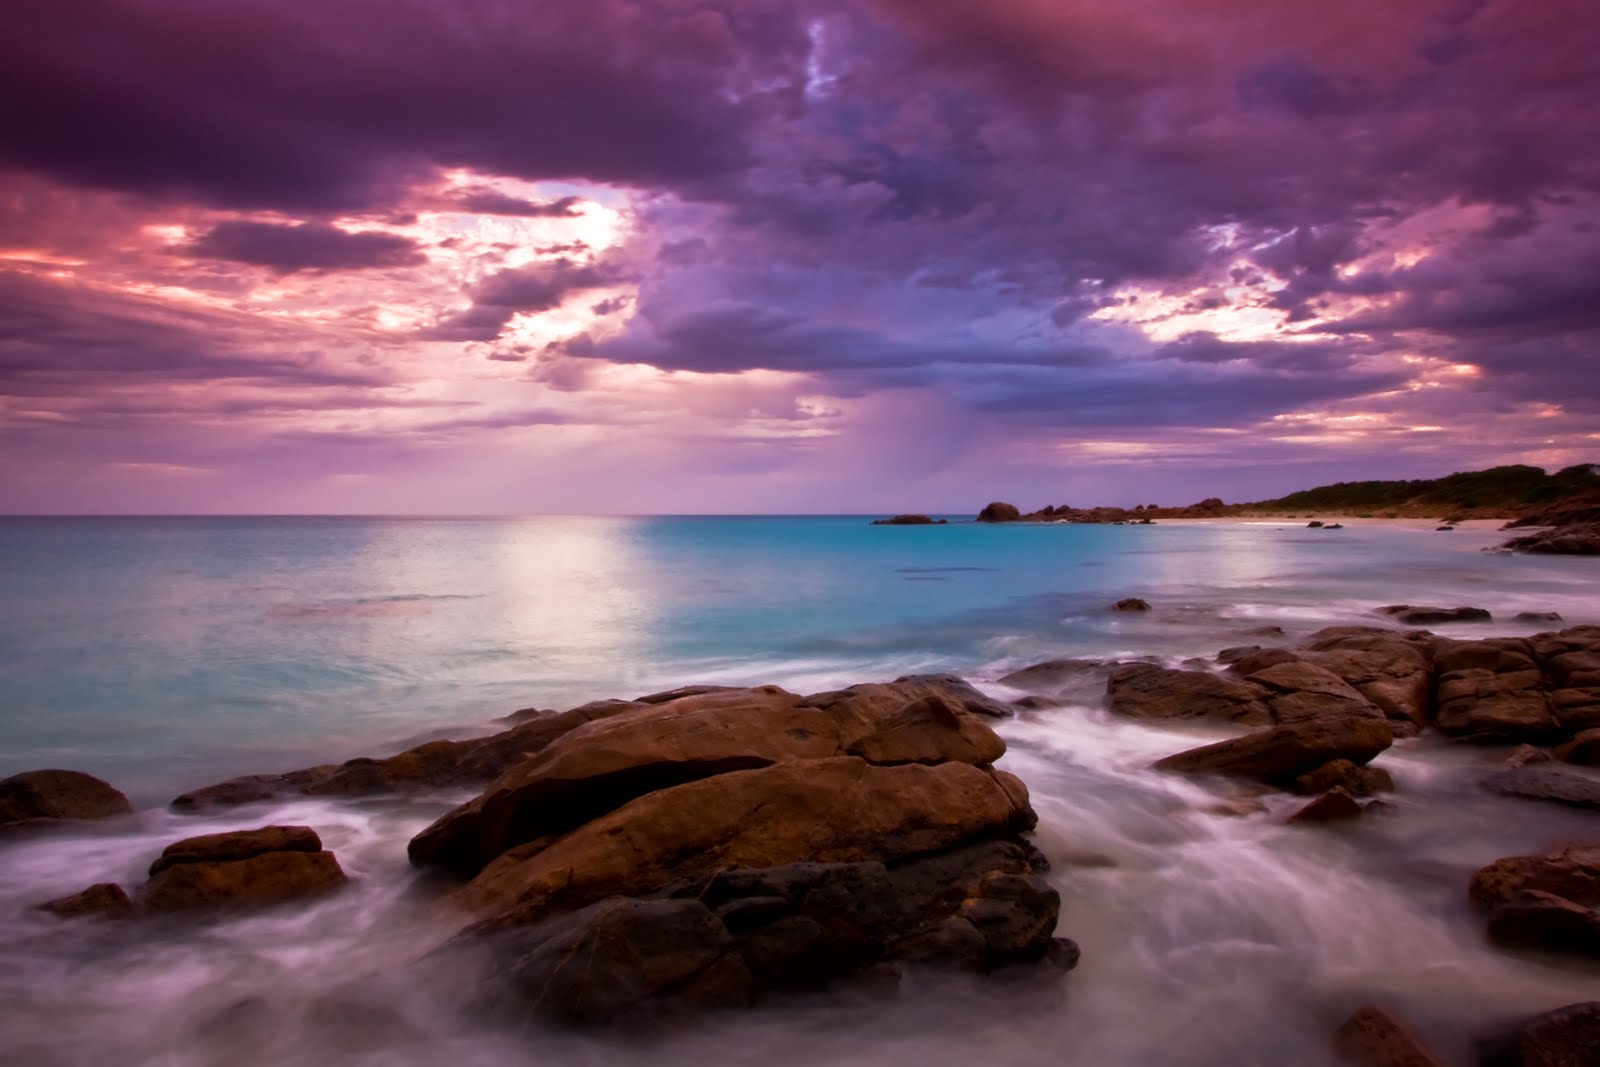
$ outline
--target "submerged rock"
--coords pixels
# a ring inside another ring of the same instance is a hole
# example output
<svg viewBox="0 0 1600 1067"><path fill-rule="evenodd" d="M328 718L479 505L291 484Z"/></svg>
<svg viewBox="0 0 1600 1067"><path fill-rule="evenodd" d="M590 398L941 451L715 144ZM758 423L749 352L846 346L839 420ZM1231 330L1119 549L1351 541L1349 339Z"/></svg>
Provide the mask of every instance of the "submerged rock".
<svg viewBox="0 0 1600 1067"><path fill-rule="evenodd" d="M927 515L917 514L900 514L890 518L873 520L872 525L883 525L900 526L913 525L917 526L946 524L946 520L941 519L936 521Z"/></svg>
<svg viewBox="0 0 1600 1067"><path fill-rule="evenodd" d="M1600 1002L1586 1002L1566 1006L1530 1019L1482 1051L1480 1067L1594 1067L1600 1047Z"/></svg>
<svg viewBox="0 0 1600 1067"><path fill-rule="evenodd" d="M1290 815L1286 821L1290 823L1319 823L1346 820L1359 817L1362 813L1362 807L1350 793L1341 787L1334 787L1318 796Z"/></svg>
<svg viewBox="0 0 1600 1067"><path fill-rule="evenodd" d="M1394 782L1388 771L1378 767L1358 765L1346 759L1336 759L1296 779L1294 783L1295 791L1306 795L1319 794L1335 788L1342 789L1354 797L1369 797L1381 792L1390 792L1394 790Z"/></svg>
<svg viewBox="0 0 1600 1067"><path fill-rule="evenodd" d="M126 892L120 885L113 883L99 883L75 894L49 901L36 906L40 909L62 918L98 917L111 918L125 918L134 914L134 905Z"/></svg>
<svg viewBox="0 0 1600 1067"><path fill-rule="evenodd" d="M1546 761L1514 767L1491 774L1480 782L1484 789L1503 795L1552 802L1600 812L1600 778L1574 768L1570 769Z"/></svg>
<svg viewBox="0 0 1600 1067"><path fill-rule="evenodd" d="M1113 610L1119 612L1145 612L1151 610L1151 605L1141 598L1135 597L1119 599L1113 606Z"/></svg>
<svg viewBox="0 0 1600 1067"><path fill-rule="evenodd" d="M101 779L79 771L56 769L43 769L20 773L0 781L0 832L31 826L46 826L59 821L98 819L131 813L133 808L125 795Z"/></svg>
<svg viewBox="0 0 1600 1067"><path fill-rule="evenodd" d="M1333 1044L1336 1055L1353 1067L1444 1067L1444 1062L1433 1054L1395 1017L1377 1006L1368 1004L1359 1009L1335 1032Z"/></svg>
<svg viewBox="0 0 1600 1067"><path fill-rule="evenodd" d="M1446 623L1487 622L1492 620L1492 615L1488 610L1475 607L1462 607L1448 608L1432 606L1400 605L1388 605L1377 610L1379 614L1387 615L1408 626L1426 626Z"/></svg>
<svg viewBox="0 0 1600 1067"><path fill-rule="evenodd" d="M1600 728L1593 728L1576 734L1572 739L1556 748L1553 752L1554 757L1569 763L1590 766L1600 766Z"/></svg>
<svg viewBox="0 0 1600 1067"><path fill-rule="evenodd" d="M1317 720L1280 726L1168 756L1154 764L1157 769L1188 774L1249 778L1288 788L1299 778L1332 761L1341 759L1363 765L1390 746L1394 736L1386 720L1354 716L1353 718Z"/></svg>

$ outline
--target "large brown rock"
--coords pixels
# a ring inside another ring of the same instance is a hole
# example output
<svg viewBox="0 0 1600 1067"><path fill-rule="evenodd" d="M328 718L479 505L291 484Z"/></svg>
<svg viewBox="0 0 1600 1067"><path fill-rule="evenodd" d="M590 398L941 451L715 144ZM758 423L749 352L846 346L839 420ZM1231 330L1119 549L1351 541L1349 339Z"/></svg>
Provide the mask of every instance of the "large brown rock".
<svg viewBox="0 0 1600 1067"><path fill-rule="evenodd" d="M1266 701L1275 722L1284 724L1326 717L1352 716L1382 718L1383 714L1365 697L1336 674L1312 662L1299 660L1277 663L1246 675L1248 681L1265 688L1269 694Z"/></svg>
<svg viewBox="0 0 1600 1067"><path fill-rule="evenodd" d="M1331 633L1324 631L1325 637L1315 639L1303 657L1337 675L1392 719L1410 721L1419 727L1426 726L1432 719L1432 669L1429 656L1418 642L1388 631Z"/></svg>
<svg viewBox="0 0 1600 1067"><path fill-rule="evenodd" d="M1382 768L1370 766L1359 766L1347 760L1339 759L1331 761L1308 773L1297 778L1294 784L1295 791L1306 795L1319 794L1335 788L1343 789L1353 797L1369 797L1381 792L1391 792L1395 788L1392 776Z"/></svg>
<svg viewBox="0 0 1600 1067"><path fill-rule="evenodd" d="M1419 1040L1395 1017L1377 1006L1368 1004L1360 1008L1339 1028L1334 1037L1334 1047L1341 1060L1355 1067L1443 1067L1443 1062L1423 1046Z"/></svg>
<svg viewBox="0 0 1600 1067"><path fill-rule="evenodd" d="M882 685L863 685L805 700L774 686L700 693L586 725L563 736L495 781L485 793L442 817L411 842L412 862L470 877L506 850L540 837L562 833L650 792L731 771L758 768L781 762L849 755L884 764L954 760L987 765L1004 754L1004 744L987 725L948 698L937 685L914 681Z"/></svg>
<svg viewBox="0 0 1600 1067"><path fill-rule="evenodd" d="M1600 766L1600 728L1593 728L1578 733L1569 741L1555 749L1553 754L1556 758L1570 763L1589 766Z"/></svg>
<svg viewBox="0 0 1600 1067"><path fill-rule="evenodd" d="M1172 755L1155 763L1157 769L1188 774L1249 778L1288 788L1297 779L1333 760L1343 759L1363 765L1390 746L1394 736L1387 722L1381 718L1347 717L1314 720L1275 727Z"/></svg>
<svg viewBox="0 0 1600 1067"><path fill-rule="evenodd" d="M1149 664L1130 664L1113 670L1106 685L1111 709L1114 714L1143 719L1170 720L1202 719L1252 725L1271 723L1274 715L1265 700L1271 692L1264 687L1211 671L1193 671L1169 669Z"/></svg>
<svg viewBox="0 0 1600 1067"><path fill-rule="evenodd" d="M273 851L238 860L182 862L164 868L140 888L136 898L139 906L153 913L181 911L264 906L323 895L341 887L348 881L332 852Z"/></svg>
<svg viewBox="0 0 1600 1067"><path fill-rule="evenodd" d="M322 851L322 841L311 827L274 825L252 830L225 832L187 838L167 846L150 867L148 873L151 877L176 864L204 862L223 862L246 859L269 852L288 851L313 853Z"/></svg>
<svg viewBox="0 0 1600 1067"><path fill-rule="evenodd" d="M1487 743L1541 742L1558 738L1563 730L1550 705L1545 678L1534 657L1532 645L1524 639L1493 639L1475 642L1440 641L1435 653L1435 666L1438 673L1436 696L1436 726L1442 733Z"/></svg>
<svg viewBox="0 0 1600 1067"><path fill-rule="evenodd" d="M22 773L0 780L0 830L44 820L75 820L96 819L130 813L133 809L126 796L99 778L79 771L55 769L43 769Z"/></svg>
<svg viewBox="0 0 1600 1067"><path fill-rule="evenodd" d="M1600 555L1600 522L1587 522L1560 526L1507 540L1502 547L1518 551L1537 554L1588 555Z"/></svg>
<svg viewBox="0 0 1600 1067"><path fill-rule="evenodd" d="M758 770L736 771L646 794L552 842L535 842L509 851L483 870L459 895L468 909L514 922L527 921L555 908L577 908L611 895L638 895L678 879L735 867L768 867L803 861L840 862L885 861L945 850L980 837L1005 835L1030 825L1034 817L1015 779L1003 783L996 774L964 763L876 766L853 756L781 763Z"/></svg>
<svg viewBox="0 0 1600 1067"><path fill-rule="evenodd" d="M1496 944L1517 948L1528 947L1600 957L1600 862L1600 845L1575 846L1553 853L1503 858L1476 872L1469 886L1469 897L1474 905L1487 913L1487 933Z"/></svg>

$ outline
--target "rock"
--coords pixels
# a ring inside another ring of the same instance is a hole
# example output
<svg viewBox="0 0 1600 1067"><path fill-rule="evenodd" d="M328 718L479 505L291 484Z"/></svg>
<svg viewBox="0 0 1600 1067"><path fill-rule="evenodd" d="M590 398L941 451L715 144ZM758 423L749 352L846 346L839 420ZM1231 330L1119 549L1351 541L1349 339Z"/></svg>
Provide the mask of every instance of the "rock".
<svg viewBox="0 0 1600 1067"><path fill-rule="evenodd" d="M1510 768L1520 767L1535 764L1549 762L1554 758L1550 752L1533 746L1524 744L1518 747L1505 761L1504 766Z"/></svg>
<svg viewBox="0 0 1600 1067"><path fill-rule="evenodd" d="M1313 520L1306 523L1306 528L1321 528L1324 526L1324 522L1319 520Z"/></svg>
<svg viewBox="0 0 1600 1067"><path fill-rule="evenodd" d="M1594 1067L1600 1047L1600 1002L1585 1002L1566 1006L1527 1021L1479 1059L1482 1067Z"/></svg>
<svg viewBox="0 0 1600 1067"><path fill-rule="evenodd" d="M1008 718L1014 713L1004 704L981 693L962 678L953 674L943 673L900 676L891 684L910 697L943 696L959 705L966 711L985 718ZM805 701L810 706L827 707L837 700L862 690L867 686L857 685L846 689L808 696Z"/></svg>
<svg viewBox="0 0 1600 1067"><path fill-rule="evenodd" d="M0 830L25 825L40 825L37 820L90 820L131 813L133 809L126 796L99 778L79 771L55 769L43 769L16 774L0 781Z"/></svg>
<svg viewBox="0 0 1600 1067"><path fill-rule="evenodd" d="M1593 728L1579 733L1566 743L1557 747L1553 752L1554 757L1569 763L1590 766L1600 766L1600 728Z"/></svg>
<svg viewBox="0 0 1600 1067"><path fill-rule="evenodd" d="M1215 657L1215 662L1225 665L1230 665L1265 651L1261 645L1249 645L1247 646L1234 646L1220 650ZM1290 659L1295 658L1290 653Z"/></svg>
<svg viewBox="0 0 1600 1067"><path fill-rule="evenodd" d="M1508 540L1502 547L1511 550L1537 554L1600 555L1600 522L1588 522L1561 526Z"/></svg>
<svg viewBox="0 0 1600 1067"><path fill-rule="evenodd" d="M1124 612L1142 612L1151 610L1150 604L1141 598L1132 597L1119 600L1113 606L1113 611Z"/></svg>
<svg viewBox="0 0 1600 1067"><path fill-rule="evenodd" d="M1360 1008L1336 1031L1333 1042L1335 1051L1340 1058L1354 1067L1443 1067L1443 1062L1426 1049L1410 1031L1395 1017L1377 1006L1368 1004Z"/></svg>
<svg viewBox="0 0 1600 1067"><path fill-rule="evenodd" d="M1600 779L1575 769L1569 769L1550 763L1539 763L1502 770L1488 776L1480 783L1485 789L1502 795L1554 802L1585 809L1600 811Z"/></svg>
<svg viewBox="0 0 1600 1067"><path fill-rule="evenodd" d="M1249 778L1284 787L1331 761L1342 759L1363 765L1392 744L1393 734L1386 720L1356 717L1314 720L1275 727L1172 755L1155 763L1157 769L1179 773Z"/></svg>
<svg viewBox="0 0 1600 1067"><path fill-rule="evenodd" d="M357 758L338 765L323 765L278 775L245 776L183 794L171 801L171 808L184 813L269 800L282 795L365 795L417 789L434 789L486 782L580 726L644 707L634 701L598 701L557 714L536 714L508 730L487 737L466 741L432 741L385 759Z"/></svg>
<svg viewBox="0 0 1600 1067"><path fill-rule="evenodd" d="M1566 898L1584 906L1600 906L1600 844L1571 846L1554 852L1503 858L1483 867L1472 876L1468 897L1479 910L1491 911L1515 902L1531 890Z"/></svg>
<svg viewBox="0 0 1600 1067"><path fill-rule="evenodd" d="M1527 948L1572 953L1600 958L1600 911L1553 894L1531 890L1493 911L1488 917L1487 932L1491 942L1506 948Z"/></svg>
<svg viewBox="0 0 1600 1067"><path fill-rule="evenodd" d="M1315 635L1302 657L1338 676L1394 721L1407 721L1419 727L1430 724L1433 714L1433 685L1431 660L1418 643L1391 631L1340 628Z"/></svg>
<svg viewBox="0 0 1600 1067"><path fill-rule="evenodd" d="M1338 530L1344 528L1343 524L1335 522L1324 526L1323 529L1330 530Z"/></svg>
<svg viewBox="0 0 1600 1067"><path fill-rule="evenodd" d="M616 716L575 729L496 780L484 794L446 814L410 842L410 856L417 865L442 867L462 877L471 877L503 852L536 838L563 833L651 792L732 771L758 768L789 761L849 755L884 764L955 760L988 765L1004 753L1004 744L986 724L932 686L913 684L869 684L818 696L821 707L776 687L716 691L683 697L646 710Z"/></svg>
<svg viewBox="0 0 1600 1067"><path fill-rule="evenodd" d="M1327 717L1360 717L1383 718L1383 713L1362 695L1335 674L1311 662L1297 660L1282 662L1246 675L1248 681L1267 690L1266 702L1272 713L1273 720L1281 724Z"/></svg>
<svg viewBox="0 0 1600 1067"><path fill-rule="evenodd" d="M1562 621L1562 616L1555 611L1543 612L1524 611L1517 613L1514 617L1514 621L1540 623Z"/></svg>
<svg viewBox="0 0 1600 1067"><path fill-rule="evenodd" d="M1523 639L1493 639L1474 642L1441 641L1435 651L1435 667L1438 672L1436 695L1436 727L1443 733L1484 743L1542 742L1556 739L1562 732L1562 725L1552 710L1544 677L1529 642Z"/></svg>
<svg viewBox="0 0 1600 1067"><path fill-rule="evenodd" d="M571 1025L593 1025L622 1021L637 1025L687 1013L741 1006L750 1000L752 980L730 933L704 904L693 900L639 900L614 898L602 900L580 910L555 916L530 928L499 934L493 946L494 970L486 985L490 1008L519 1018L531 1011L553 1021Z"/></svg>
<svg viewBox="0 0 1600 1067"><path fill-rule="evenodd" d="M263 906L323 895L341 887L348 881L332 852L273 851L236 860L180 862L164 868L137 891L138 905L151 912Z"/></svg>
<svg viewBox="0 0 1600 1067"><path fill-rule="evenodd" d="M1111 710L1114 714L1147 719L1206 719L1244 724L1263 724L1273 722L1272 712L1264 701L1270 692L1263 687L1209 671L1187 671L1164 668L1148 664L1132 664L1115 669L1109 676L1107 688Z"/></svg>
<svg viewBox="0 0 1600 1067"><path fill-rule="evenodd" d="M1301 659L1300 655L1290 650L1279 648L1261 648L1240 656L1229 663L1229 673L1244 676L1281 664L1297 662Z"/></svg>
<svg viewBox="0 0 1600 1067"><path fill-rule="evenodd" d="M46 902L36 907L62 918L74 918L92 916L111 918L123 918L131 916L134 911L133 903L121 886L114 883L99 883L78 893Z"/></svg>
<svg viewBox="0 0 1600 1067"><path fill-rule="evenodd" d="M578 908L610 895L638 895L681 878L699 877L731 867L772 867L797 862L855 862L892 860L945 850L977 838L1008 835L1036 820L1017 779L962 763L877 766L852 756L781 763L757 770L737 771L648 793L552 842L533 842L505 853L483 870L459 895L467 909L512 923L531 921L553 908Z"/></svg>
<svg viewBox="0 0 1600 1067"><path fill-rule="evenodd" d="M1317 823L1358 818L1362 813L1362 807L1347 790L1341 787L1335 787L1320 795L1290 815L1286 821L1290 823Z"/></svg>
<svg viewBox="0 0 1600 1067"><path fill-rule="evenodd" d="M998 679L998 683L1012 688L1035 692L1051 691L1108 665L1105 660L1057 659L1034 664L1012 672Z"/></svg>
<svg viewBox="0 0 1600 1067"><path fill-rule="evenodd" d="M1381 768L1370 766L1359 766L1348 760L1338 758L1296 779L1294 785L1295 791L1307 795L1323 793L1336 788L1342 789L1353 797L1369 797L1381 792L1392 792L1395 786L1389 772Z"/></svg>
<svg viewBox="0 0 1600 1067"><path fill-rule="evenodd" d="M1003 502L992 502L984 507L977 516L976 521L988 523L1019 522L1022 516L1018 508L1011 504Z"/></svg>
<svg viewBox="0 0 1600 1067"><path fill-rule="evenodd" d="M1435 532L1450 532L1454 530L1455 526L1446 525L1435 527Z"/></svg>
<svg viewBox="0 0 1600 1067"><path fill-rule="evenodd" d="M316 832L309 827L273 825L253 830L226 832L192 837L168 845L147 871L151 877L176 864L207 862L225 862L248 859L268 852L285 851L313 853L322 851L322 842Z"/></svg>
<svg viewBox="0 0 1600 1067"><path fill-rule="evenodd" d="M1427 626L1436 624L1491 621L1493 615L1485 609L1470 607L1447 608L1427 606L1399 605L1390 605L1377 610L1380 614L1389 615L1407 626Z"/></svg>
<svg viewBox="0 0 1600 1067"><path fill-rule="evenodd" d="M874 520L871 525L931 525L935 524L934 520L927 515L915 514L900 514L891 518Z"/></svg>

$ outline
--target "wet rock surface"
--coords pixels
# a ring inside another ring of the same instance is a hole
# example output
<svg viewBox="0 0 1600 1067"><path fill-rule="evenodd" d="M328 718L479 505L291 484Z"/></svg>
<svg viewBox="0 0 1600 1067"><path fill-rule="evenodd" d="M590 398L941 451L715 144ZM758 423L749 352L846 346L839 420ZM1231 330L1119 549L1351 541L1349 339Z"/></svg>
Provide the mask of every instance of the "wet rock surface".
<svg viewBox="0 0 1600 1067"><path fill-rule="evenodd" d="M742 1004L769 991L817 986L903 964L947 966L980 973L1017 963L1075 960L1076 948L1055 939L1060 897L1042 878L1043 858L1019 837L1037 822L1022 782L992 766L1005 747L985 722L990 700L949 676L914 676L803 697L775 687L687 692L574 729L496 780L484 794L442 818L412 841L412 861L470 879L452 898L477 923L462 937L492 957L485 994L496 1003L581 1025L656 1018Z"/></svg>
<svg viewBox="0 0 1600 1067"><path fill-rule="evenodd" d="M1468 894L1473 905L1486 916L1487 934L1496 944L1516 948L1534 948L1600 958L1600 857L1600 844L1591 844L1543 854L1507 857L1480 869L1471 880Z"/></svg>
<svg viewBox="0 0 1600 1067"><path fill-rule="evenodd" d="M81 918L85 917L124 918L132 915L135 909L133 903L124 889L116 883L99 883L77 893L40 904L38 908L60 918Z"/></svg>
<svg viewBox="0 0 1600 1067"><path fill-rule="evenodd" d="M1444 1067L1445 1062L1436 1056L1394 1015L1374 1005L1365 1005L1356 1011L1335 1033L1333 1043L1334 1051L1343 1062L1355 1067Z"/></svg>
<svg viewBox="0 0 1600 1067"><path fill-rule="evenodd" d="M1586 1002L1566 1006L1529 1019L1512 1031L1484 1044L1479 1067L1593 1067L1600 1059L1600 1002Z"/></svg>
<svg viewBox="0 0 1600 1067"><path fill-rule="evenodd" d="M340 888L348 881L332 852L322 849L319 836L308 827L269 826L255 830L209 835L179 841L167 847L150 868L151 878L138 889L134 899L139 909L153 913L257 907L316 897Z"/></svg>

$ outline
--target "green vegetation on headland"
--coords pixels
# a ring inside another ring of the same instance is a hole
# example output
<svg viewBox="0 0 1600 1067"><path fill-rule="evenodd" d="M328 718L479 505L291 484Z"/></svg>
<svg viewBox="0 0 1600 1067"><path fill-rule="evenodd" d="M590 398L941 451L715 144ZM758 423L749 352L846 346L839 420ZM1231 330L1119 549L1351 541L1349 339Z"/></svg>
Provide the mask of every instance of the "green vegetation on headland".
<svg viewBox="0 0 1600 1067"><path fill-rule="evenodd" d="M1438 518L1452 521L1489 518L1518 519L1520 525L1553 525L1582 520L1580 513L1600 508L1600 471L1595 464L1578 464L1550 474L1535 466L1515 465L1458 473L1435 479L1342 482L1292 493L1277 499L1231 504L1214 497L1186 506L1141 505L1133 508L1111 507L1076 508L1069 505L1051 505L1027 514L1001 501L988 505L978 516L978 522L1030 521L1037 522L1135 523L1166 518L1289 517L1349 516L1391 518Z"/></svg>

